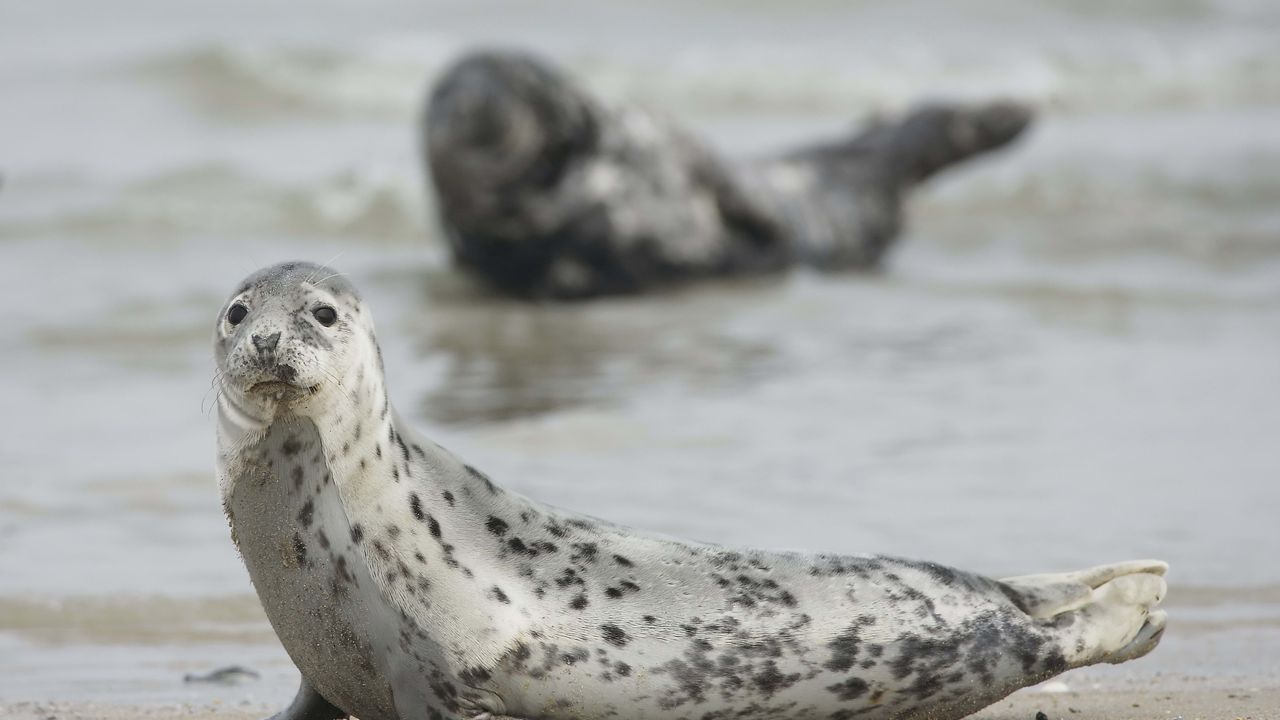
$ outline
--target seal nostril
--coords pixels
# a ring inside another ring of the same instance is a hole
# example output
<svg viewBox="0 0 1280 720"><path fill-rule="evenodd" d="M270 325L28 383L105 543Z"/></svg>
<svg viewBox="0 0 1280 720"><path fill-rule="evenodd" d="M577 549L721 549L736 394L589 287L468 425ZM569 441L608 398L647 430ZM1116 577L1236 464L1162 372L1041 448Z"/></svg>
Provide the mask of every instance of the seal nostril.
<svg viewBox="0 0 1280 720"><path fill-rule="evenodd" d="M285 364L276 365L275 371L278 378L283 381L291 383L295 380L297 373L293 366Z"/></svg>
<svg viewBox="0 0 1280 720"><path fill-rule="evenodd" d="M255 348L261 353L274 351L278 343L280 336L280 332L276 332L266 336L253 335L251 339Z"/></svg>

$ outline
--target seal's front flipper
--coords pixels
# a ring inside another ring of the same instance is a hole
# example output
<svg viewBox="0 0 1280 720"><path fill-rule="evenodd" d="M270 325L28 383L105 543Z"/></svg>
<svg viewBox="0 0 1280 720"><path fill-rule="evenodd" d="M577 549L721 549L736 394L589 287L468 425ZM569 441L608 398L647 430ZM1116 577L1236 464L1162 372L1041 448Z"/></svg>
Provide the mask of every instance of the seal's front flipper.
<svg viewBox="0 0 1280 720"><path fill-rule="evenodd" d="M327 701L303 678L298 691L292 703L283 711L272 716L269 720L341 720L349 717L348 713L338 708Z"/></svg>

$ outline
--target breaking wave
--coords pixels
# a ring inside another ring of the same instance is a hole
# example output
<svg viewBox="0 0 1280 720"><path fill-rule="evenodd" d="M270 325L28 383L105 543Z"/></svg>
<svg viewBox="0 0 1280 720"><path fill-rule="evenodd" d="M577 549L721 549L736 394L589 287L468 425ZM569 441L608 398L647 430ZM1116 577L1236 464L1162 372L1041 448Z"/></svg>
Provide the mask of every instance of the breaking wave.
<svg viewBox="0 0 1280 720"><path fill-rule="evenodd" d="M93 193L94 200L44 215L29 215L0 224L0 238L43 236L89 235L103 239L153 240L190 234L226 237L358 237L376 242L399 243L420 240L433 234L434 212L429 194L419 178L374 174L351 170L326 177L291 184L269 181L224 165L203 165L171 170L141 181Z"/></svg>
<svg viewBox="0 0 1280 720"><path fill-rule="evenodd" d="M817 48L810 50L785 45L688 47L660 58L572 53L559 59L591 88L610 97L631 99L684 114L754 113L803 114L838 114L901 106L924 97L970 98L1005 96L1033 102L1050 111L1071 114L1099 111L1172 110L1251 106L1280 102L1280 54L1273 44L1235 35L1217 38L1211 34L1193 41L1176 35L1137 37L1122 43L1065 42L1043 47L1008 45L975 48L965 52L916 45L880 50ZM202 110L233 115L289 113L402 118L415 116L429 83L465 48L462 44L424 39L420 47L401 41L391 48L279 47L205 47L157 57L134 66L136 71L168 82Z"/></svg>

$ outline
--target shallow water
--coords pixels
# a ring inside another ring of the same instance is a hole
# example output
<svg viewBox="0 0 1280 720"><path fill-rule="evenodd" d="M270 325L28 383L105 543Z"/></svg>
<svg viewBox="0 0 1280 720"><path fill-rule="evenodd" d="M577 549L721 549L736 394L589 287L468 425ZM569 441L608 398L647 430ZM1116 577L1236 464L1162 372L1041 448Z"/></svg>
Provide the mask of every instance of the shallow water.
<svg viewBox="0 0 1280 720"><path fill-rule="evenodd" d="M0 27L0 306L10 309L0 332L0 698L283 700L295 678L263 619L221 518L212 473L210 324L227 290L253 268L289 257L334 262L366 292L378 318L394 401L420 427L506 484L546 501L658 531L731 544L912 555L998 575L1061 570L1145 555L1170 560L1174 623L1161 650L1141 663L1077 674L1075 684L1179 673L1217 683L1274 682L1280 671L1280 290L1280 9L1246 2L1030 3L996 0L956 5L911 3L701 4L694 10L561 4L555 11L504 1L475 4L317 4L302 18L285 3L224 2L191 7L134 0L121 3L31 3L6 9ZM1041 105L1039 126L1015 151L944 178L916 198L911 227L883 274L784 277L574 306L526 305L487 297L449 273L423 192L411 128L423 86L456 51L476 41L528 44L558 57L605 95L634 97L689 122L731 152L762 152L920 97L1014 95ZM234 688L183 685L183 673L250 664L264 679Z"/></svg>

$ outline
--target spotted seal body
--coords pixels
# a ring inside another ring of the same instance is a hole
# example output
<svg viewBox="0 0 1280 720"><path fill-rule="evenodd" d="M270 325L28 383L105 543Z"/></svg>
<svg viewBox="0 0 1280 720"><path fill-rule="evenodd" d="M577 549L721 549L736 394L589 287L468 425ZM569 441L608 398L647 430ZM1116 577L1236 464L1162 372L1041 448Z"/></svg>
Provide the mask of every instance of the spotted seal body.
<svg viewBox="0 0 1280 720"><path fill-rule="evenodd" d="M1154 647L1164 626L1164 613L1150 610L1164 595L1162 562L1133 562L1076 573L995 580L929 563L877 556L846 556L741 550L654 536L537 503L508 490L406 426L389 403L370 313L348 281L319 266L293 263L268 268L249 278L225 305L214 334L219 376L218 469L224 505L239 549L274 628L303 676L302 689L282 718L316 720L353 714L365 720L441 720L491 715L535 719L627 717L639 720L750 718L957 718L1067 668L1136 658Z"/></svg>
<svg viewBox="0 0 1280 720"><path fill-rule="evenodd" d="M904 198L912 187L948 166L1009 143L1030 123L1030 110L1012 103L925 106L842 139L754 161L729 160L670 122L635 108L605 105L540 58L513 52L479 52L464 57L443 74L430 96L422 127L423 146L446 233L457 262L505 292L522 296L568 298L636 292L697 278L771 273L800 263L825 270L875 266L901 231Z"/></svg>

